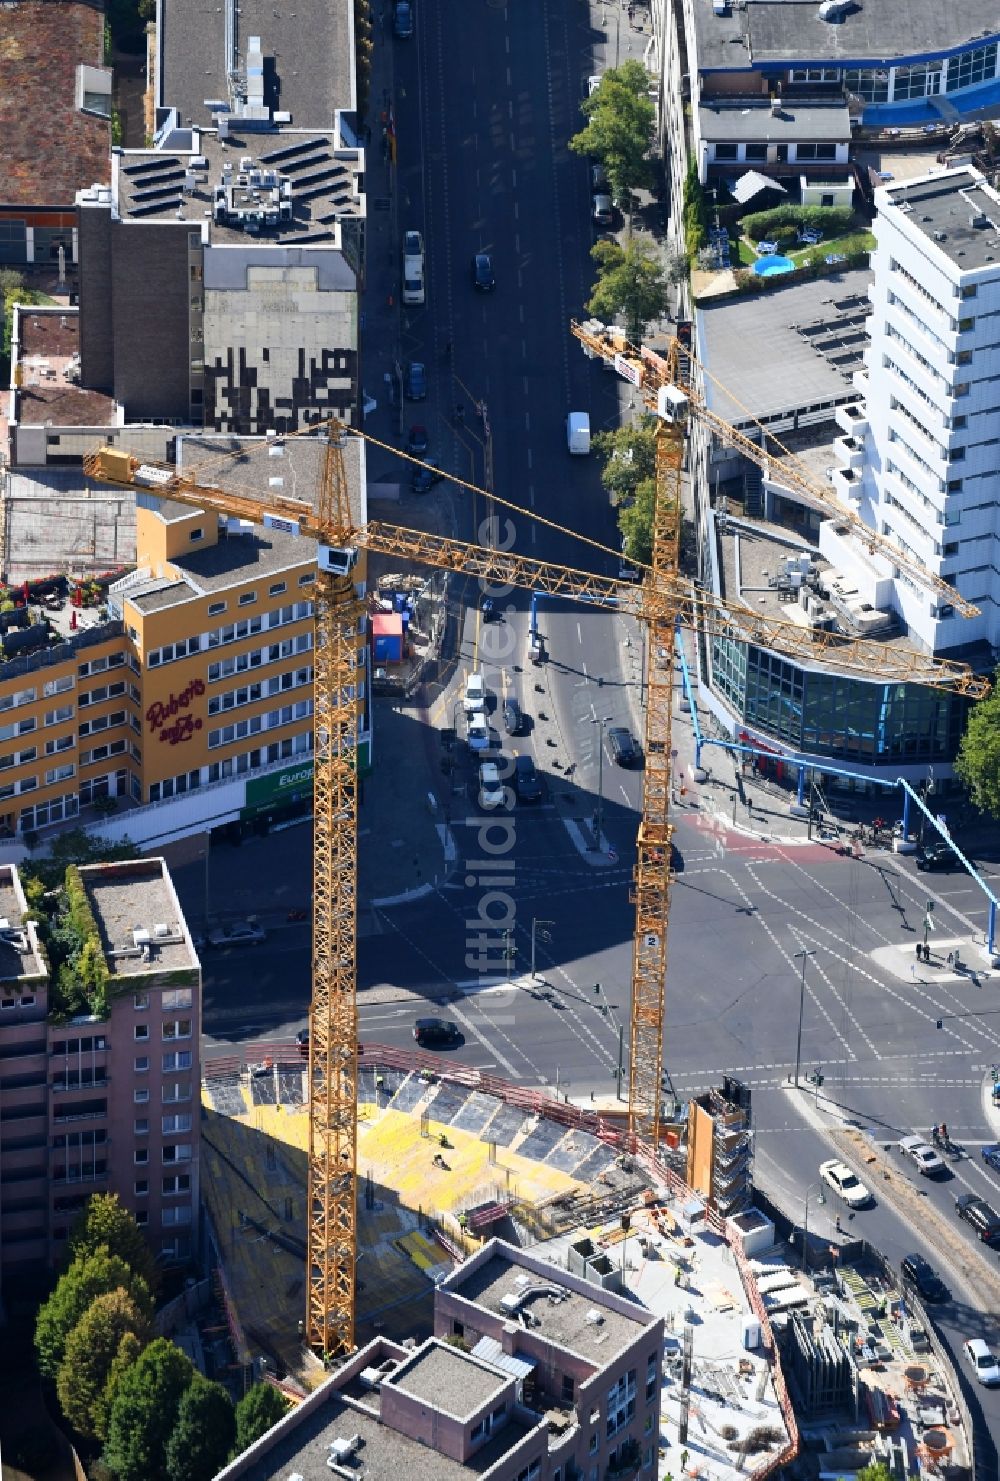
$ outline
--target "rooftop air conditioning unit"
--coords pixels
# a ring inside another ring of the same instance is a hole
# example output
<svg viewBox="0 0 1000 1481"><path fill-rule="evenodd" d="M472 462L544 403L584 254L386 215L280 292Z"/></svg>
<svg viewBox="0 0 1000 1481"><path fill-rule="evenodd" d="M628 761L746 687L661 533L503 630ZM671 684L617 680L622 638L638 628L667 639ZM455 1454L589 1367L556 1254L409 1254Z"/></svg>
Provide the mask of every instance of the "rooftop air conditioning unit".
<svg viewBox="0 0 1000 1481"><path fill-rule="evenodd" d="M149 945L151 941L151 932L146 928L138 927L133 930L133 944L137 947L145 947Z"/></svg>
<svg viewBox="0 0 1000 1481"><path fill-rule="evenodd" d="M153 935L154 939L159 940L169 937L172 933L171 927L164 923L156 923L153 928Z"/></svg>
<svg viewBox="0 0 1000 1481"><path fill-rule="evenodd" d="M599 1326L603 1324L604 1320L603 1314L595 1308L589 1308L585 1315L585 1323L589 1326Z"/></svg>
<svg viewBox="0 0 1000 1481"><path fill-rule="evenodd" d="M338 1437L329 1444L330 1459L338 1463L349 1459L356 1454L361 1442L359 1433L348 1438Z"/></svg>

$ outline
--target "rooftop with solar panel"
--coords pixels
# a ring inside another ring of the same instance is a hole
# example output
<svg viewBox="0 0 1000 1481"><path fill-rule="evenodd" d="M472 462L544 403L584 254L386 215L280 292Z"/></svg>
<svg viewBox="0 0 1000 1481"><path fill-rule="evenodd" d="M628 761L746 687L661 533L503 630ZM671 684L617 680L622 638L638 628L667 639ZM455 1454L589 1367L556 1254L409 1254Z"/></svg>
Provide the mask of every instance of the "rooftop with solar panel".
<svg viewBox="0 0 1000 1481"><path fill-rule="evenodd" d="M283 244L338 243L340 221L364 215L364 196L360 186L364 158L358 149L340 147L333 132L310 133L237 131L231 124L212 132L185 128L168 133L163 147L115 155L113 193L122 221L185 220L203 225L203 239L225 244L250 240L279 241Z"/></svg>

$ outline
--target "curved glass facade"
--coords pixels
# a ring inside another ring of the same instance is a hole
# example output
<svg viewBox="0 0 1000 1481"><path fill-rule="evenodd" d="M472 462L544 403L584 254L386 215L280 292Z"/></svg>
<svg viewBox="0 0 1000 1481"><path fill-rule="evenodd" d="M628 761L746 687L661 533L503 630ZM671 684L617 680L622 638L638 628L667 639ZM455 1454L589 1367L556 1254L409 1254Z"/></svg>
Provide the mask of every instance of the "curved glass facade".
<svg viewBox="0 0 1000 1481"><path fill-rule="evenodd" d="M727 700L742 721L767 733L793 751L872 766L895 761L953 761L964 729L969 701L963 696L917 684L876 683L829 673L806 670L767 650L719 636L712 641L712 687Z"/></svg>

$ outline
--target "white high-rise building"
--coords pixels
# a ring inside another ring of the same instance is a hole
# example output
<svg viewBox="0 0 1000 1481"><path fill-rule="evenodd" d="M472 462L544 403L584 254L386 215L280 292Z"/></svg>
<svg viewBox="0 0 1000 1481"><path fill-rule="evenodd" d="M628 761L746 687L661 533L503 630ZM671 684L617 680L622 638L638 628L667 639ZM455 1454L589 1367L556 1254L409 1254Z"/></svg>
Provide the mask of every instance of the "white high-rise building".
<svg viewBox="0 0 1000 1481"><path fill-rule="evenodd" d="M856 381L865 405L838 419L848 435L839 445L843 466L834 473L836 491L872 526L898 541L911 557L940 576L981 609L979 618L963 619L948 604L897 575L891 600L915 642L934 653L955 652L984 641L1000 648L1000 196L975 169L961 169L928 176L876 191L874 274L867 369Z"/></svg>

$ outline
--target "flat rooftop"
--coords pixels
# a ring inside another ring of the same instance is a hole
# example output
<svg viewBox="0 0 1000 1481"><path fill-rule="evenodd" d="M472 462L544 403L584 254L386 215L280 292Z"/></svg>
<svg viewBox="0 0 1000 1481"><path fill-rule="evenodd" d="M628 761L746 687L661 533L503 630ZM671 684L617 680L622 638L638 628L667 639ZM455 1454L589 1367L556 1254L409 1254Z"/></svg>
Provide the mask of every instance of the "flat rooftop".
<svg viewBox="0 0 1000 1481"><path fill-rule="evenodd" d="M602 1301L600 1287L594 1287L592 1295L584 1295L563 1284L561 1271L553 1269L550 1285L560 1288L560 1297L552 1300L545 1292L546 1278L501 1253L494 1255L479 1266L470 1270L459 1269L445 1284L448 1291L485 1309L506 1321L512 1319L501 1303L504 1296L543 1287L539 1294L525 1296L522 1309L531 1314L533 1334L590 1360L598 1367L604 1367L636 1339L655 1318L637 1306L635 1317L627 1316ZM587 1321L588 1314L596 1308L604 1319L598 1324ZM527 1276L528 1284L519 1286L516 1281Z"/></svg>
<svg viewBox="0 0 1000 1481"><path fill-rule="evenodd" d="M356 104L350 0L297 0L292 8L277 7L269 0L239 0L236 47L241 65L246 63L248 37L259 36L264 66L264 106L290 113L293 126L300 128L332 129L338 111L351 111ZM172 0L163 9L162 31L159 37L160 107L177 108L183 122L210 126L213 110L210 103L228 100L225 5L206 6L198 0Z"/></svg>
<svg viewBox="0 0 1000 1481"><path fill-rule="evenodd" d="M26 307L18 313L18 356L16 365L21 383L16 395L17 421L25 425L52 424L56 426L107 426L116 424L116 404L112 396L80 387L79 325L78 309Z"/></svg>
<svg viewBox="0 0 1000 1481"><path fill-rule="evenodd" d="M862 367L862 355L867 342L866 320L872 309L867 294L873 275L866 269L857 269L781 288L707 304L697 310L698 354L714 379L706 383L706 398L712 411L739 427L750 418L767 421L809 408L838 405L857 398L852 385L853 372Z"/></svg>
<svg viewBox="0 0 1000 1481"><path fill-rule="evenodd" d="M1000 195L978 175L966 170L937 173L931 177L887 188L884 203L905 213L909 225L926 236L930 244L947 255L961 272L972 272L992 267L1000 277Z"/></svg>
<svg viewBox="0 0 1000 1481"><path fill-rule="evenodd" d="M77 190L110 180L111 119L80 111L76 106L78 65L104 67L104 4L97 0L21 0L15 5L4 6L0 58L0 138L3 142L3 173L0 182L0 203L24 206L73 206ZM72 257L67 241L67 266Z"/></svg>
<svg viewBox="0 0 1000 1481"><path fill-rule="evenodd" d="M29 944L26 950L21 950L19 941L5 935L0 937L0 982L9 983L25 978L45 975L42 961ZM14 932L22 927L23 917L19 899L13 883L11 866L0 866L0 920ZM22 939L27 941L27 932Z"/></svg>
<svg viewBox="0 0 1000 1481"><path fill-rule="evenodd" d="M902 6L895 0L870 0L851 6L834 24L820 19L816 0L759 0L738 9L730 5L725 16L715 15L712 0L693 0L698 46L697 64L700 69L744 71L751 60L756 67L771 62L809 61L843 65L871 62L887 65L891 62L941 56L964 46L979 45L1000 33L996 0L955 0L951 5L940 5L937 0L909 0Z"/></svg>
<svg viewBox="0 0 1000 1481"><path fill-rule="evenodd" d="M144 614L165 610L204 595L220 592L258 578L266 580L281 573L300 569L314 560L315 544L281 532L254 525L229 534L220 531L218 543L171 559L170 564L182 573L180 578L150 577L147 582L130 585L123 594ZM311 589L301 592L289 588L289 600L309 598Z"/></svg>
<svg viewBox="0 0 1000 1481"><path fill-rule="evenodd" d="M429 1342L391 1376L391 1385L459 1419L465 1419L486 1405L509 1385L509 1380L467 1354L437 1342Z"/></svg>
<svg viewBox="0 0 1000 1481"><path fill-rule="evenodd" d="M810 104L786 100L779 113L773 113L769 103L749 103L744 99L704 101L699 108L699 127L702 138L709 142L743 140L774 142L845 142L851 139L851 125L848 107L845 102Z"/></svg>
<svg viewBox="0 0 1000 1481"><path fill-rule="evenodd" d="M198 962L188 938L178 902L164 864L159 857L107 865L84 866L80 873L101 937L109 968L117 976L136 976L188 969L197 970ZM150 958L146 960L141 953L122 955L122 951L135 951L135 931L148 931L153 941ZM169 934L165 940L156 940L155 927L165 924Z"/></svg>
<svg viewBox="0 0 1000 1481"><path fill-rule="evenodd" d="M331 133L240 131L232 125L226 141L220 141L215 132L194 130L191 148L134 150L114 156L115 185L118 207L123 221L187 220L208 226L211 242L222 244L320 244L339 245L338 221L364 214L364 198L358 183L364 167L362 151L339 146ZM273 171L291 183L291 219L251 232L231 222L214 220L215 191L224 180L224 165L236 176L242 159L249 157L261 171Z"/></svg>

